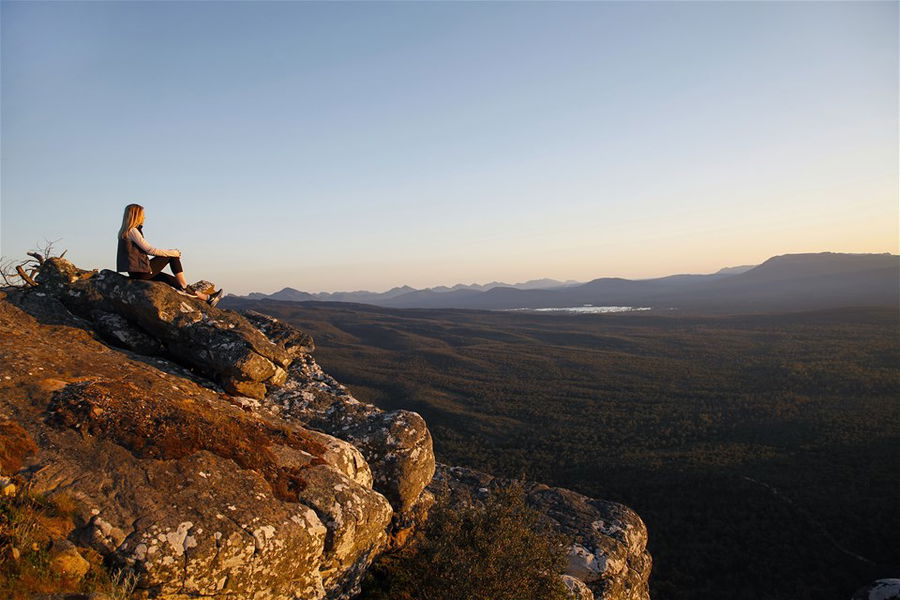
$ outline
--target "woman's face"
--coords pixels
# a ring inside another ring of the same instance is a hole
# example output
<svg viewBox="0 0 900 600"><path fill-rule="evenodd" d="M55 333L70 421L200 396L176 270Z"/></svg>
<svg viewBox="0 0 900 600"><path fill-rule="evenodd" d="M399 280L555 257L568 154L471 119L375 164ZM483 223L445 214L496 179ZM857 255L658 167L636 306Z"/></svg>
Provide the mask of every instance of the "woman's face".
<svg viewBox="0 0 900 600"><path fill-rule="evenodd" d="M145 216L144 211L141 211L139 214L137 225L143 225Z"/></svg>

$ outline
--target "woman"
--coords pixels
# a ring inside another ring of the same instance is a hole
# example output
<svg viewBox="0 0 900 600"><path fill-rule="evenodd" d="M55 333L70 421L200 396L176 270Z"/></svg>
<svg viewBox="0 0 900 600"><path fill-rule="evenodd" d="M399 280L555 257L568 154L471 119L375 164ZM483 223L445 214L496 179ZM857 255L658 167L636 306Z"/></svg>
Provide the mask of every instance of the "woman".
<svg viewBox="0 0 900 600"><path fill-rule="evenodd" d="M146 242L142 234L142 227L144 220L144 208L137 204L129 204L125 209L121 226L118 235L117 262L117 272L127 271L131 278L146 280L162 281L182 292L188 293L209 304L214 307L224 294L222 289L210 294L188 291L186 280L180 260L181 252L177 249L164 250L155 248ZM169 264L174 276L161 272ZM153 258L147 256L152 254Z"/></svg>

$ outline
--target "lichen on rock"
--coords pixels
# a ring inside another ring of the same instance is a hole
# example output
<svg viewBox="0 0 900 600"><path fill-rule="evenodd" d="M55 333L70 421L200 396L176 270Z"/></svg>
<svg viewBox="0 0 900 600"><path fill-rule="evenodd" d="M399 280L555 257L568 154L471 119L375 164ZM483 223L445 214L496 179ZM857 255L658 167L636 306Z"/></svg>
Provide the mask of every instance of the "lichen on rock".
<svg viewBox="0 0 900 600"><path fill-rule="evenodd" d="M349 443L265 411L260 403L228 396L153 366L157 361L135 360L96 341L83 329L69 325L44 325L6 301L0 301L0 361L11 369L0 380L0 414L16 414L2 424L6 469L27 478L30 490L47 498L68 497L74 505L72 541L138 573L138 587L151 596L170 599L196 596L285 599L305 598L337 600L355 592L369 563L385 546L394 512L386 499L372 488L372 472L361 453ZM32 299L51 302L52 295Z"/></svg>
<svg viewBox="0 0 900 600"><path fill-rule="evenodd" d="M204 596L225 598L343 600L356 594L366 569L380 553L403 546L425 519L439 487L476 493L505 481L471 470L436 465L431 434L422 416L407 410L386 411L359 401L314 361L312 337L265 314L217 309L157 282L133 280L109 271L82 271L64 259L48 259L37 276L41 286L0 297L0 360L13 373L0 380L0 416L16 415L0 423L0 462L5 474L27 477L30 488L51 498L65 495L75 503L72 541L139 575L138 586L148 596L173 599ZM628 507L537 484L526 485L527 500L554 529L572 538L566 584L575 599L646 600L650 563L643 521Z"/></svg>
<svg viewBox="0 0 900 600"><path fill-rule="evenodd" d="M270 341L259 329L238 313L218 309L159 282L135 280L107 270L88 276L65 259L51 258L43 264L37 277L42 289L55 296L72 312L95 323L97 332L111 343L144 354L166 354L217 381L230 393L262 398L270 388L280 386L285 380L285 369L291 364L292 356L284 346Z"/></svg>

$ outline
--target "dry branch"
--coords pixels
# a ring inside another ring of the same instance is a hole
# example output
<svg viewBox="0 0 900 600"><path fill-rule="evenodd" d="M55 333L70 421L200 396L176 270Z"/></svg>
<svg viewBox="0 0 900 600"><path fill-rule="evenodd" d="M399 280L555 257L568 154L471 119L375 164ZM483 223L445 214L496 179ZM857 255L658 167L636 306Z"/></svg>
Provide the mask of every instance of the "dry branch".
<svg viewBox="0 0 900 600"><path fill-rule="evenodd" d="M0 277L7 286L14 287L35 287L39 285L33 278L39 271L44 262L53 256L53 246L60 240L51 241L45 240L43 247L25 253L31 258L23 262L7 260L0 258ZM60 259L66 254L67 250L58 255Z"/></svg>
<svg viewBox="0 0 900 600"><path fill-rule="evenodd" d="M15 268L20 278L27 283L30 287L35 287L39 285L25 272L21 264Z"/></svg>

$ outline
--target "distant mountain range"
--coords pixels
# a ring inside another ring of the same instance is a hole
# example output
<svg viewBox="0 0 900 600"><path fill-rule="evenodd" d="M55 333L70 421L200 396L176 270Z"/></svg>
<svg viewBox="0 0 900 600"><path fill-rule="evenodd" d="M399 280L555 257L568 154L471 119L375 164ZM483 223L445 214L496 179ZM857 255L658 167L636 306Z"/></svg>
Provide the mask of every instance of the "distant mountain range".
<svg viewBox="0 0 900 600"><path fill-rule="evenodd" d="M311 294L288 288L270 295L254 293L244 298L264 300L350 302L397 308L531 309L594 306L636 306L667 310L730 312L737 311L799 310L847 306L897 306L900 301L900 256L891 254L846 254L825 252L774 256L761 264L724 268L712 274L682 274L650 279L599 278L585 283L544 279L513 285L500 283L447 286L420 290L405 286L379 293L361 291Z"/></svg>
<svg viewBox="0 0 900 600"><path fill-rule="evenodd" d="M316 301L365 303L386 306L388 301L398 297L417 293L440 294L465 291L476 292L483 292L499 287L505 287L524 290L541 289L552 289L582 284L572 280L564 282L545 278L514 284L509 284L497 281L486 284L457 284L451 287L445 286L439 286L420 290L407 285L393 288L385 292L356 291L350 292L327 292L309 293L286 287L279 291L272 294L265 294L254 292L246 296L237 296L243 298L257 300L265 299L283 301Z"/></svg>

